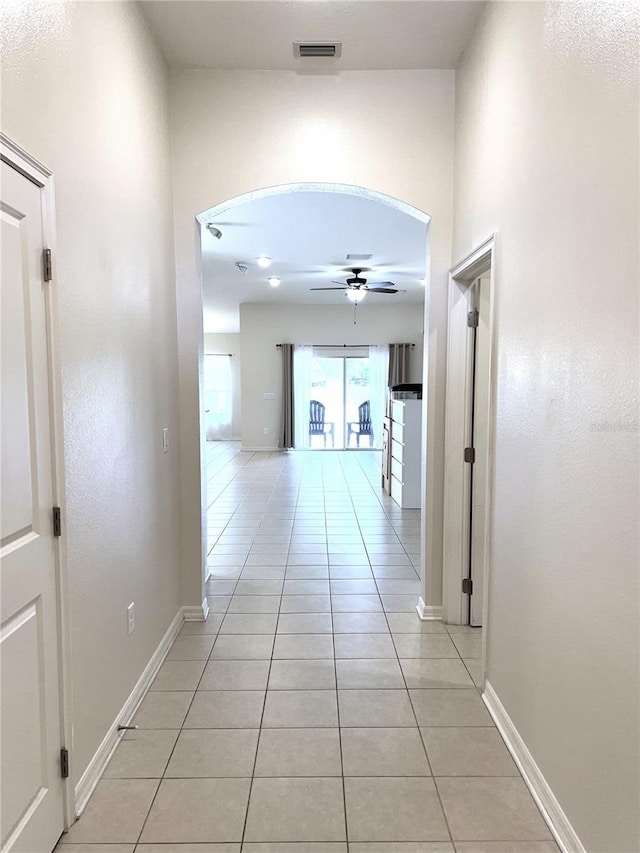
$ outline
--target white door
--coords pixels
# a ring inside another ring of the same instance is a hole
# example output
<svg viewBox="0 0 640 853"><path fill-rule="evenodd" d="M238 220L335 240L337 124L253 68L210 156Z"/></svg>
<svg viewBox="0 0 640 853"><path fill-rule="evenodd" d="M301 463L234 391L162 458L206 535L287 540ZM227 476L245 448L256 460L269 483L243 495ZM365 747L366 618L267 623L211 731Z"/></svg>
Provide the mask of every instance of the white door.
<svg viewBox="0 0 640 853"><path fill-rule="evenodd" d="M60 764L61 735L59 693L56 566L52 521L53 490L49 371L47 347L46 296L42 262L43 240L41 188L2 161L0 210L2 247L0 309L1 400L0 409L1 540L0 545L1 618L0 641L1 688L1 776L0 785L2 852L45 853L52 850L63 830L63 787Z"/></svg>
<svg viewBox="0 0 640 853"><path fill-rule="evenodd" d="M482 626L484 581L486 550L485 531L487 507L487 490L489 438L488 432L490 358L489 321L490 273L486 273L474 283L471 289L474 307L478 310L478 324L475 330L475 343L473 393L473 430L472 445L475 450L475 462L472 467L470 550L470 576L473 584L470 599L470 625L475 626Z"/></svg>

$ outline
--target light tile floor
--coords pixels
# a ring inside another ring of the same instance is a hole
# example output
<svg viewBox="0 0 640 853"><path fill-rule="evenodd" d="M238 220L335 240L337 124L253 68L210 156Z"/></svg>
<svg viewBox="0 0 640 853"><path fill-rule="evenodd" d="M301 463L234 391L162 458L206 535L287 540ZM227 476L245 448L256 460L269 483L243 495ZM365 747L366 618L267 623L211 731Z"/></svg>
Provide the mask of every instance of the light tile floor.
<svg viewBox="0 0 640 853"><path fill-rule="evenodd" d="M558 853L549 832L483 704L474 682L479 678L480 636L477 629L455 628L417 619L420 512L401 510L379 490L379 453L244 453L232 442L209 444L209 617L206 623L185 624L134 720L139 730L125 734L83 816L62 839L60 847L76 853L430 853Z"/></svg>

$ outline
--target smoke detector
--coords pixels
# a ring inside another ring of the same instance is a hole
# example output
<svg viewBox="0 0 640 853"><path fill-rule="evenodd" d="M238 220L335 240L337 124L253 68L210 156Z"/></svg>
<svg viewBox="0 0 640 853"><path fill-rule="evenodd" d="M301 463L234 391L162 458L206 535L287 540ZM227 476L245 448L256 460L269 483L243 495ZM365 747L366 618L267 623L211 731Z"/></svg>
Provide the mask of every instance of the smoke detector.
<svg viewBox="0 0 640 853"><path fill-rule="evenodd" d="M298 58L310 58L314 57L329 58L340 58L342 50L342 42L293 42L294 56Z"/></svg>

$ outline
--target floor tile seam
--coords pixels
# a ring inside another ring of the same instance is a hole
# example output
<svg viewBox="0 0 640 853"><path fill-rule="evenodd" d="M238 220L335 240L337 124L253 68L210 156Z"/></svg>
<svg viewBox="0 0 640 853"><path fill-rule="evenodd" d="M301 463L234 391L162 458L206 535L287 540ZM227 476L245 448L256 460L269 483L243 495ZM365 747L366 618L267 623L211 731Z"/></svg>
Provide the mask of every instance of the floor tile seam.
<svg viewBox="0 0 640 853"><path fill-rule="evenodd" d="M196 698L201 683L207 668L208 663L211 659L211 655L216 642L229 605L227 605L219 626L214 635L214 639L209 656L204 663L203 669L193 691L193 693L182 722L177 738L166 765L165 766L165 772L172 755L181 733L185 726L186 721ZM166 691L169 692L177 692L175 691ZM215 616L219 614L211 614Z"/></svg>
<svg viewBox="0 0 640 853"><path fill-rule="evenodd" d="M221 468L216 468L211 478L207 476L207 482L215 477L219 476L220 472L237 458L242 451L238 450ZM225 484L222 490L207 507L207 509L214 504L217 499L237 476L237 472L234 472L234 476ZM208 471L209 460L207 460L207 475ZM241 467L245 467L246 463L245 461Z"/></svg>
<svg viewBox="0 0 640 853"><path fill-rule="evenodd" d="M453 842L452 832L444 808L440 794L437 788L433 774L433 768L421 733L415 708L412 700L411 693L408 686L403 668L397 655L397 648L396 654L406 691L412 710L418 731L425 756L434 784L440 808L450 841Z"/></svg>
<svg viewBox="0 0 640 853"><path fill-rule="evenodd" d="M269 662L269 667L268 667L261 713L253 765L245 811L242 833L240 843L242 848L244 844L253 787L253 782L255 777L255 773L260 745L261 735L264 727L263 724L272 666L273 660L273 651L275 644L275 639L280 616L280 604L278 610L278 616L276 622L276 631L272 646L272 656Z"/></svg>
<svg viewBox="0 0 640 853"><path fill-rule="evenodd" d="M159 794L160 788L165 777L166 770L175 750L182 728L181 727L168 757L161 777L157 779L157 785L146 814L141 826L140 830L134 845L135 845L134 850L140 844L143 833L150 816L152 809Z"/></svg>
<svg viewBox="0 0 640 853"><path fill-rule="evenodd" d="M343 803L343 809L345 833L345 839L348 844L348 826L346 800L346 793L344 779L344 760L342 738L342 729L340 717L340 706L338 690L337 661L335 657L335 634L332 633L332 640L334 651L334 665L335 693L338 738L340 754L341 783Z"/></svg>
<svg viewBox="0 0 640 853"><path fill-rule="evenodd" d="M344 838L348 848L349 829L348 825L346 799L346 792L344 778L344 761L340 719L340 706L338 694L338 683L337 664L335 656L335 635L333 621L333 610L332 601L330 597L332 629L332 643L334 651L334 675L338 738L340 752L341 782L343 814L344 824ZM322 476L324 507L325 505L325 532L328 554L329 541L328 530L326 524L326 496L324 476L324 471ZM329 583L330 591L331 595L331 588Z"/></svg>

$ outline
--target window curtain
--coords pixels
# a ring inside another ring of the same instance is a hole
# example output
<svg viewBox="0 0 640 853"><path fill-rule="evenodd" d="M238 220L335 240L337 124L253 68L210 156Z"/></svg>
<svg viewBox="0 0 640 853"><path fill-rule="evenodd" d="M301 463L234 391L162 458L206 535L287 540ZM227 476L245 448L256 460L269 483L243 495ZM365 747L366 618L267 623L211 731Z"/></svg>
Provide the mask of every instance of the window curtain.
<svg viewBox="0 0 640 853"><path fill-rule="evenodd" d="M204 361L205 411L206 441L227 440L232 439L232 395L231 372L231 357L227 355L221 355L205 354Z"/></svg>
<svg viewBox="0 0 640 853"><path fill-rule="evenodd" d="M388 386L409 382L410 372L410 354L412 345L404 343L394 343L389 345L389 359Z"/></svg>
<svg viewBox="0 0 640 853"><path fill-rule="evenodd" d="M382 448L382 427L385 413L389 371L389 345L370 345L369 350L370 401L372 428L373 432L373 447Z"/></svg>
<svg viewBox="0 0 640 853"><path fill-rule="evenodd" d="M288 343L282 343L280 346L282 358L282 408L281 427L279 445L280 449L291 449L294 445L294 416L293 345Z"/></svg>
<svg viewBox="0 0 640 853"><path fill-rule="evenodd" d="M293 398L294 420L294 448L299 449L310 448L309 427L312 371L313 345L293 345Z"/></svg>

